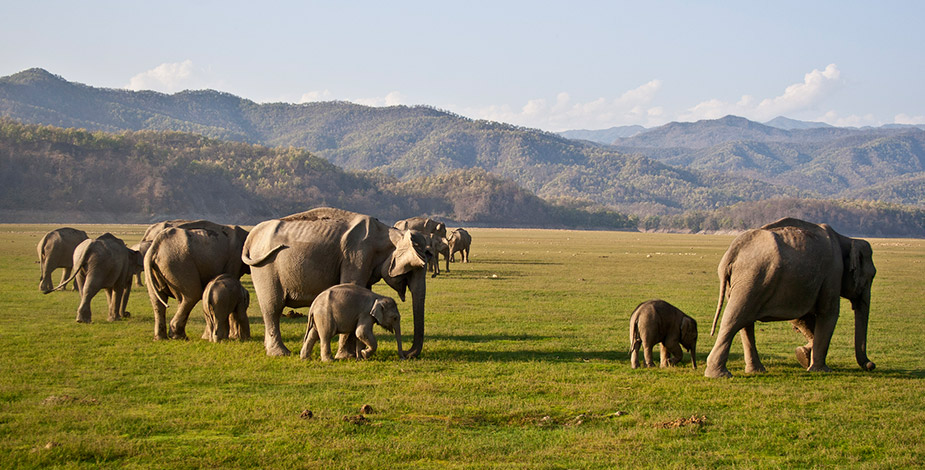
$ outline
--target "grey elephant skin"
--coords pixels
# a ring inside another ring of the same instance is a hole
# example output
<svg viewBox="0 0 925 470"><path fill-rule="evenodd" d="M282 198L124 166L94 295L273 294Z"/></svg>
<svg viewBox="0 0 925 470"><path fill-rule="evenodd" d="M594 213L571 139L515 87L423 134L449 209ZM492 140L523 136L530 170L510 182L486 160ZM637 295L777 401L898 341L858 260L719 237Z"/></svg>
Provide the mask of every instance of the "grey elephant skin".
<svg viewBox="0 0 925 470"><path fill-rule="evenodd" d="M193 221L163 230L154 239L144 258L145 281L155 318L155 339L187 339L185 328L191 311L200 300L207 283L222 274L228 274L238 279L249 270L241 260L242 248L248 232L240 227L217 224L209 221ZM166 320L167 297L172 297L178 300L177 309L168 327Z"/></svg>
<svg viewBox="0 0 925 470"><path fill-rule="evenodd" d="M81 299L77 312L76 322L90 323L92 319L91 300L100 290L105 289L107 293L109 313L108 320L113 321L129 317L126 307L131 289L132 276L142 269L142 258L139 253L127 247L122 240L107 232L98 238L85 240L78 245L73 254L73 272L70 278L63 281L56 289L63 289L75 276L81 288Z"/></svg>
<svg viewBox="0 0 925 470"><path fill-rule="evenodd" d="M396 339L399 358L403 358L400 324L400 315L395 301L388 297L376 294L368 289L352 284L341 284L327 289L317 296L311 305L309 312L309 321L300 355L301 359L308 359L312 352L315 343L320 341L320 356L322 361L328 362L332 361L330 342L335 334L353 334L357 337L356 348L356 359L366 359L376 352L378 345L373 329L374 323L394 333ZM361 344L366 346L359 350Z"/></svg>
<svg viewBox="0 0 925 470"><path fill-rule="evenodd" d="M471 235L464 228L457 228L451 232L448 238L449 252L448 263L451 261L455 262L455 253L460 253L461 262L469 263L469 254L471 243Z"/></svg>
<svg viewBox="0 0 925 470"><path fill-rule="evenodd" d="M633 369L639 368L638 351L642 346L645 367L655 367L652 357L652 348L657 344L661 343L660 366L665 367L673 366L681 362L683 355L682 346L690 352L693 369L696 369L696 346L698 334L696 321L675 306L663 300L652 300L641 303L631 314L630 325L631 365Z"/></svg>
<svg viewBox="0 0 925 470"><path fill-rule="evenodd" d="M51 231L44 235L37 245L37 252L41 268L40 289L43 294L47 294L55 290L51 278L52 273L55 269L64 268L61 280L70 278L73 265L73 255L76 248L81 242L88 239L86 232L68 227L63 227ZM80 290L75 280L74 290Z"/></svg>
<svg viewBox="0 0 925 470"><path fill-rule="evenodd" d="M382 279L404 300L406 291L411 290L414 321L414 341L408 355L412 357L420 354L423 344L426 284L425 259L425 240L420 233L392 228L369 216L332 208L318 208L282 218L263 222L254 227L246 241L242 258L251 268L251 276L265 324L265 346L267 354L273 356L286 355L290 353L281 339L279 325L281 313L285 307L297 308L310 306L315 297L327 288L340 284L349 283L368 288ZM337 357L353 350L348 341L341 341Z"/></svg>
<svg viewBox="0 0 925 470"><path fill-rule="evenodd" d="M228 274L222 274L209 282L204 289L202 297L202 306L206 323L206 328L202 338L213 342L217 342L231 338L244 341L250 339L250 326L247 314L250 298L248 291L243 287L238 278Z"/></svg>
<svg viewBox="0 0 925 470"><path fill-rule="evenodd" d="M412 230L420 232L424 235L427 242L429 256L425 257L429 268L433 273L432 277L436 277L439 273L439 254L444 254L445 258L449 254L446 225L442 222L425 217L413 217L406 219L397 221L393 226L401 230ZM448 266L447 262L447 271L449 271Z"/></svg>
<svg viewBox="0 0 925 470"><path fill-rule="evenodd" d="M747 231L735 239L723 257L718 268L720 287L717 309L711 331L713 335L726 296L728 300L714 347L707 358L706 377L731 377L726 364L731 343L736 333L741 332L746 372L764 372L755 344L754 321L792 321L810 343L797 349L798 360L810 371L830 371L825 362L832 335L839 315L840 297L848 298L855 313L855 353L858 364L865 370L873 370L875 366L867 357L867 336L871 287L876 271L872 258L872 249L867 241L842 236L826 224L818 225L797 219L785 218L757 229Z"/></svg>
<svg viewBox="0 0 925 470"><path fill-rule="evenodd" d="M143 240L131 246L130 248L140 253L141 256L144 257L152 242ZM145 286L142 281L143 275L143 270L135 275L135 285L141 287Z"/></svg>

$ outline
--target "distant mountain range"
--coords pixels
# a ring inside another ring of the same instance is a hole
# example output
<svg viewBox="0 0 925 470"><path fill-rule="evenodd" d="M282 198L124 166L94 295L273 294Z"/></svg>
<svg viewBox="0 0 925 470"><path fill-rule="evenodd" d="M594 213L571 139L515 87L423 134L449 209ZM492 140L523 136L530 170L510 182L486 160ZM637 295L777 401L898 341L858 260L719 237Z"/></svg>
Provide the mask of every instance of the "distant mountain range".
<svg viewBox="0 0 925 470"><path fill-rule="evenodd" d="M186 91L170 95L155 92L97 88L65 80L42 69L31 69L0 79L0 115L22 122L114 132L147 130L191 132L212 138L276 147L298 147L347 170L382 172L404 182L464 170L479 169L506 179L548 201L585 207L606 207L639 216L677 214L692 210L710 210L741 202L787 197L847 198L863 197L924 207L925 131L914 127L863 129L839 128L778 118L765 125L734 116L691 123L671 123L652 129L633 127L594 131L571 131L570 137L494 122L471 119L426 106L373 108L344 102L295 104L279 103L261 104L218 91ZM608 132L617 139L603 145L587 133Z"/></svg>

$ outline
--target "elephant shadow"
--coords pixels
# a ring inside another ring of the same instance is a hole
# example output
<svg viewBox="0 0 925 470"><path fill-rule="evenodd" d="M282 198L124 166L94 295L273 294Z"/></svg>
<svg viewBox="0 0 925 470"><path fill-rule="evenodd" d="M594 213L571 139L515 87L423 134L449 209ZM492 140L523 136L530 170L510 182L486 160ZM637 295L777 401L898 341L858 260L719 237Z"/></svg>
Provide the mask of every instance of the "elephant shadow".
<svg viewBox="0 0 925 470"><path fill-rule="evenodd" d="M556 262L533 260L500 259L490 259L484 260L480 259L477 264L486 264L493 265L491 264L506 265L551 265L549 266L558 265L562 265L565 263Z"/></svg>

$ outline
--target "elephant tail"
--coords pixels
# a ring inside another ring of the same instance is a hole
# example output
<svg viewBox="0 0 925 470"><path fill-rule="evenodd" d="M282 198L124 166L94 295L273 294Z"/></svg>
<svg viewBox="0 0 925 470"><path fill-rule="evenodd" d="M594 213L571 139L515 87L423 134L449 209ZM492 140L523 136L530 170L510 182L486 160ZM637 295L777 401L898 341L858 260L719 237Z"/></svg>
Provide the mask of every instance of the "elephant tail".
<svg viewBox="0 0 925 470"><path fill-rule="evenodd" d="M157 236L145 254L144 259L144 271L145 283L148 289L161 304L168 308L168 302L160 295L160 289L164 284L161 274L156 264L153 259L157 251L159 244L156 242L161 238Z"/></svg>
<svg viewBox="0 0 925 470"><path fill-rule="evenodd" d="M251 258L246 247L241 257L242 261L246 264L250 266L256 266L264 262L271 256L278 251L282 249L287 248L287 246L283 244L278 244L270 250L265 254L261 256L255 258Z"/></svg>
<svg viewBox="0 0 925 470"><path fill-rule="evenodd" d="M630 323L629 336L631 348L631 352L637 350L641 345L641 340L638 329L638 314L639 312L638 307L634 311L631 317Z"/></svg>
<svg viewBox="0 0 925 470"><path fill-rule="evenodd" d="M728 283L729 278L726 272L720 279L720 287L717 308L713 320L711 330L711 336L714 336L716 328L717 323L722 309L725 297L726 290Z"/></svg>

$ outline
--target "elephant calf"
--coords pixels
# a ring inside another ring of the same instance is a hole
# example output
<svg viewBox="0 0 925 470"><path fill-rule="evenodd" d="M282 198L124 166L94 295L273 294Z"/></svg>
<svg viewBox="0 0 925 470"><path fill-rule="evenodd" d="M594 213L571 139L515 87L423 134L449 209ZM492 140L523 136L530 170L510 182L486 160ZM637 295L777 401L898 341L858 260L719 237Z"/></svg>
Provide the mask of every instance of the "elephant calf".
<svg viewBox="0 0 925 470"><path fill-rule="evenodd" d="M250 330L247 312L249 304L249 293L234 276L227 274L222 274L208 283L203 292L202 302L206 326L202 338L212 342L216 342L230 338L242 340L250 339Z"/></svg>
<svg viewBox="0 0 925 470"><path fill-rule="evenodd" d="M630 322L631 363L633 369L639 367L638 350L642 345L646 367L655 367L652 358L652 349L655 344L661 343L661 367L674 366L681 361L683 354L681 345L690 352L693 368L696 369L696 357L697 325L695 320L671 304L662 300L650 300L638 305L632 314Z"/></svg>
<svg viewBox="0 0 925 470"><path fill-rule="evenodd" d="M373 322L395 333L399 357L403 358L400 328L400 315L394 300L377 294L368 289L352 284L340 284L327 289L318 295L311 305L309 313L309 322L303 341L303 346L300 355L301 359L307 359L313 350L315 342L320 341L320 360L328 362L332 360L330 343L333 335L355 333L357 338L356 357L365 359L371 356L377 349L377 341L373 332ZM360 343L366 344L366 348L360 351Z"/></svg>

